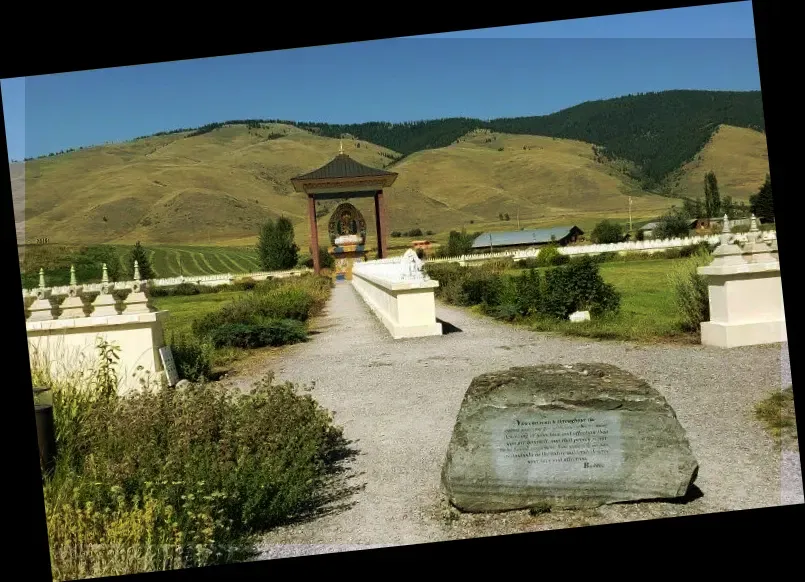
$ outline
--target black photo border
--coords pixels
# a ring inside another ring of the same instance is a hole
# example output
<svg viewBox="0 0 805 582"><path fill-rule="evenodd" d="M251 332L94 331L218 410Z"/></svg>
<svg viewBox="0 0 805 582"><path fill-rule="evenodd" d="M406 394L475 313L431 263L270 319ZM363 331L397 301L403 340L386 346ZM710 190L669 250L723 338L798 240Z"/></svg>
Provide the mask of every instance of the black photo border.
<svg viewBox="0 0 805 582"><path fill-rule="evenodd" d="M713 4L722 2L629 1L615 0L605 4L563 3L528 4L528 9L483 5L481 11L468 4L434 6L330 3L319 7L287 5L229 10L230 16L221 18L220 7L177 8L179 19L161 6L154 12L149 4L120 6L108 12L84 5L6 9L0 78L8 78L375 39ZM298 576L324 568L333 576L442 575L442 568L450 577L466 572L496 576L526 575L536 577L556 570L572 577L670 572L678 569L695 577L700 562L710 562L722 573L757 563L771 574L776 566L797 567L795 548L803 526L803 505L797 505L418 545L144 574L119 578L148 580L265 579L274 574ZM34 417L31 413L31 385L23 310L12 307L19 303L19 286L11 270L19 269L9 169L3 162L0 180L6 228L2 229L4 265L12 278L2 285L10 317L4 359L4 403L4 450L12 454L5 464L6 495L4 565L11 580L51 580L48 543ZM799 120L795 107L786 107L794 86L790 62L796 62L797 26L793 3L753 0L753 5L770 169L773 180L780 262L786 273L794 272L796 219L793 177L795 147L785 147L802 136L794 131ZM790 358L793 376L800 339L795 332L801 314L791 274L783 279ZM288 36L270 34L279 20ZM7 150L5 132L0 130L0 152ZM804 413L801 396L795 404L798 419ZM10 517L15 509L23 510L19 518Z"/></svg>

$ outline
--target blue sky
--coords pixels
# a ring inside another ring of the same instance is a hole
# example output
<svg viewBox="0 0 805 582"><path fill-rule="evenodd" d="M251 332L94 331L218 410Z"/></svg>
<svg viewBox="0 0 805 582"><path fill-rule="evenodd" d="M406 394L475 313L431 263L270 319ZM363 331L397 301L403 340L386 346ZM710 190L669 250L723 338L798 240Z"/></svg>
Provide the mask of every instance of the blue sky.
<svg viewBox="0 0 805 582"><path fill-rule="evenodd" d="M342 123L382 120L391 122L457 116L485 118L548 114L584 101L668 89L755 90L760 88L751 1L727 4L414 37L34 77L2 81L3 105L10 159L22 159L74 147L126 140L145 134L237 118L271 118Z"/></svg>

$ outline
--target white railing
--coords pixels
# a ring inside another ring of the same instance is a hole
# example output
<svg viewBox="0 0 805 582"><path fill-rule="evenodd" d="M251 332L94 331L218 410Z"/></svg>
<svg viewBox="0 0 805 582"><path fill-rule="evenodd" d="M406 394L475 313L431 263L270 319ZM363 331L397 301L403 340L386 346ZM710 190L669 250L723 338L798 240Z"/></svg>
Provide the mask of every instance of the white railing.
<svg viewBox="0 0 805 582"><path fill-rule="evenodd" d="M250 278L256 280L262 280L273 277L282 278L293 276L298 276L311 270L306 268L286 271L258 272L237 274L229 274L190 276L184 276L152 279L147 282L150 287L167 287L187 283L207 286L228 285L239 279ZM56 296L69 294L70 285L44 287L50 294ZM109 282L111 290L123 290L132 288L134 281ZM85 293L100 292L102 287L102 283L89 283L80 285ZM23 289L23 297L34 297L40 289L34 288L32 289Z"/></svg>
<svg viewBox="0 0 805 582"><path fill-rule="evenodd" d="M557 249L559 253L572 256L590 254L598 254L610 252L645 252L649 253L674 248L682 248L699 244L703 242L714 244L719 242L719 235L701 236L683 237L659 240L631 241L619 243L570 246L561 247ZM427 264L458 262L463 263L505 259L512 259L516 261L538 257L540 248L528 248L530 249L464 255L444 258L431 258L423 260ZM766 231L762 233L763 240L768 241L776 239L776 231ZM746 233L740 233L733 236L740 242L746 241ZM391 261L396 258L399 262L399 256L382 261Z"/></svg>

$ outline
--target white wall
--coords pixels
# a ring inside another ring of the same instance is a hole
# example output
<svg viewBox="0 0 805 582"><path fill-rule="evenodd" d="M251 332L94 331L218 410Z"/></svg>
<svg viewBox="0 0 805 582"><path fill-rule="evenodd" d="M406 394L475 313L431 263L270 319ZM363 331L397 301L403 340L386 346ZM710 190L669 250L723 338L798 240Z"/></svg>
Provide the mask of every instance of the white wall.
<svg viewBox="0 0 805 582"><path fill-rule="evenodd" d="M399 265L390 260L358 263L353 267L352 286L368 306L389 331L394 339L442 335L442 325L436 319L434 290L438 287L438 282L433 280L407 279L402 274Z"/></svg>

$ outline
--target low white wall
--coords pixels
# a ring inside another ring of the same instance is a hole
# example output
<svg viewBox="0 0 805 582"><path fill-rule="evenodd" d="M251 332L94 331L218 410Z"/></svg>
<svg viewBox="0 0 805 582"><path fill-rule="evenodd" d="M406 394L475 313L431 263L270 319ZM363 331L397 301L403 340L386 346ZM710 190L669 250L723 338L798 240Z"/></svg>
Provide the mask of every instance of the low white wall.
<svg viewBox="0 0 805 582"><path fill-rule="evenodd" d="M120 383L118 388L122 392L139 388L141 379L152 378L157 381L164 372L158 350L165 345L163 330L163 322L169 312L167 311L100 317L87 317L26 322L29 350L32 360L48 364L52 375L56 378L69 378L86 372L87 368L97 366L98 354L96 348L97 337L101 337L120 348L116 369Z"/></svg>
<svg viewBox="0 0 805 582"><path fill-rule="evenodd" d="M699 244L703 242L714 244L719 243L719 235L697 236L656 240L636 241L608 244L597 244L559 247L557 252L571 256L616 252L620 253L629 252L641 252L652 253L674 248L682 248ZM433 258L424 260L425 264L452 262L466 263L487 261L498 259L512 259L516 261L538 257L540 248L531 248L522 250L494 252L474 254L443 258ZM763 239L767 241L776 240L776 231L766 231L762 233ZM733 235L739 241L746 240L746 233ZM395 257L384 261L392 261L399 258Z"/></svg>
<svg viewBox="0 0 805 582"><path fill-rule="evenodd" d="M154 279L148 281L149 285L157 287L166 287L178 285L182 283L189 283L207 286L228 285L239 279L250 278L256 281L260 281L270 278L283 278L302 275L313 270L307 269L297 269L286 271L258 272L253 273L212 275L189 277L191 276ZM46 287L53 295L68 295L69 286ZM81 285L85 292L100 292L102 283L90 283ZM112 283L113 289L130 289L134 281L122 281L120 282ZM37 289L23 289L23 297L31 297L36 295Z"/></svg>
<svg viewBox="0 0 805 582"><path fill-rule="evenodd" d="M389 331L394 339L442 335L442 325L436 320L435 299L434 291L438 286L438 281L417 279L407 280L401 276L399 266L390 261L380 262L357 263L353 268L352 286Z"/></svg>

